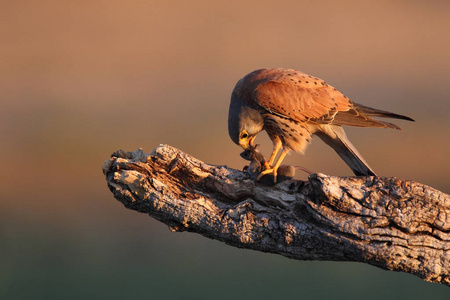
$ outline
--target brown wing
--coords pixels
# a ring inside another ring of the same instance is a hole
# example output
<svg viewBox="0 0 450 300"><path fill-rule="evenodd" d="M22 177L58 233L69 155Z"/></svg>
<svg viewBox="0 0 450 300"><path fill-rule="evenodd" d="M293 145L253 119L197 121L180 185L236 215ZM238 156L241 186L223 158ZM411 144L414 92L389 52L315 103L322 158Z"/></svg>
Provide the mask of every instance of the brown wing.
<svg viewBox="0 0 450 300"><path fill-rule="evenodd" d="M329 85L321 79L303 73L298 71L287 69L268 69L264 70L260 70L255 74L258 79L257 84L253 91L252 100L265 109L280 116L300 122L309 121L324 124L342 125L364 127L379 127L401 129L394 124L374 119L368 116L376 116L409 119L410 118L395 114L370 108L354 103L335 88Z"/></svg>
<svg viewBox="0 0 450 300"><path fill-rule="evenodd" d="M297 73L290 73L275 79L270 79L259 84L254 91L253 98L255 102L267 110L273 113L301 122L310 120L328 123L337 112L350 110L353 106L352 102L340 92L320 79L299 72Z"/></svg>

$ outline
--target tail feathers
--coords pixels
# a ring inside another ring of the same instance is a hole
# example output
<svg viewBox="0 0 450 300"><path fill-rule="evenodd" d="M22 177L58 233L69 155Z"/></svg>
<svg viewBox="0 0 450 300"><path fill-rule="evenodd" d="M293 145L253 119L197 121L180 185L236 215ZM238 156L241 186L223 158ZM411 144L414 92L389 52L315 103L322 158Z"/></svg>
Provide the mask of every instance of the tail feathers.
<svg viewBox="0 0 450 300"><path fill-rule="evenodd" d="M316 133L325 143L332 147L351 169L355 175L360 176L376 176L375 172L372 169L348 139L342 127L330 125L327 125L322 127L323 130Z"/></svg>
<svg viewBox="0 0 450 300"><path fill-rule="evenodd" d="M383 117L388 118L402 119L415 122L412 118L402 115L382 110L376 109L359 104L355 103L354 104L354 109L358 112L363 114L367 116Z"/></svg>

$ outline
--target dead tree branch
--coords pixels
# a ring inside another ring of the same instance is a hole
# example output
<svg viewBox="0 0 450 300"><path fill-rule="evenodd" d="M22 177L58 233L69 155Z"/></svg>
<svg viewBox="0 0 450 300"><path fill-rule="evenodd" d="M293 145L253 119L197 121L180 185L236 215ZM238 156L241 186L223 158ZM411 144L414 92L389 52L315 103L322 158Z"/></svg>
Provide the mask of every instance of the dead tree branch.
<svg viewBox="0 0 450 300"><path fill-rule="evenodd" d="M264 186L249 179L248 174L222 166L209 165L173 147L161 145L147 155L140 149L133 152L116 151L103 167L108 185L114 196L128 208L145 213L166 224L174 231L190 231L199 233L207 237L219 240L233 246L278 254L298 260L324 260L364 262L384 269L412 273L428 281L450 285L450 196L420 183L392 178L370 177L336 177L319 174L311 174L308 181L288 180L271 187Z"/></svg>

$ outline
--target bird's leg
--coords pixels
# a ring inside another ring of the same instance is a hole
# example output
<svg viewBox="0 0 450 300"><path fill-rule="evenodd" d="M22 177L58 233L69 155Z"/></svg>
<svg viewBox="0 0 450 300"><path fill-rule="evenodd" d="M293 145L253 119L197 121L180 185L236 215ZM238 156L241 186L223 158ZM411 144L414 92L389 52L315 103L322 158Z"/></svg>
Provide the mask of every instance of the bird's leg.
<svg viewBox="0 0 450 300"><path fill-rule="evenodd" d="M279 151L282 147L282 145L281 140L278 139L273 142L274 144L273 150L271 155L268 161L264 163L264 168L266 169L270 169L272 166L276 156Z"/></svg>
<svg viewBox="0 0 450 300"><path fill-rule="evenodd" d="M285 148L284 148L277 161L275 165L272 167L261 172L258 176L256 180L258 181L265 175L272 173L274 178L274 183L276 183L277 179L277 171L285 157L290 150L291 149Z"/></svg>

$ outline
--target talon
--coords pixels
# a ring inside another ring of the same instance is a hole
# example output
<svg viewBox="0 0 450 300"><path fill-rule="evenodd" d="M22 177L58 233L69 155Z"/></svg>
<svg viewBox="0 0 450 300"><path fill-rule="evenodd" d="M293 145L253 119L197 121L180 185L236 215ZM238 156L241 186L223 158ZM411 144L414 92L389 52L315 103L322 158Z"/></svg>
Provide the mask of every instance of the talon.
<svg viewBox="0 0 450 300"><path fill-rule="evenodd" d="M258 181L265 175L269 174L273 174L274 178L274 183L276 183L277 171L276 169L270 168L268 169L267 169L261 172L258 176L256 180L257 181Z"/></svg>
<svg viewBox="0 0 450 300"><path fill-rule="evenodd" d="M277 161L273 167L269 167L269 168L261 172L258 176L256 180L258 181L265 175L272 173L274 182L275 184L277 181L277 171L280 166L282 161L289 151L289 148L285 148L287 149L283 149L283 151ZM270 159L268 163L270 166L271 162ZM264 166L266 166L265 163Z"/></svg>

